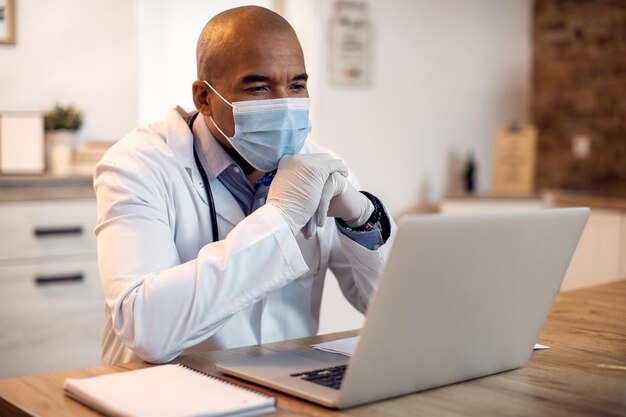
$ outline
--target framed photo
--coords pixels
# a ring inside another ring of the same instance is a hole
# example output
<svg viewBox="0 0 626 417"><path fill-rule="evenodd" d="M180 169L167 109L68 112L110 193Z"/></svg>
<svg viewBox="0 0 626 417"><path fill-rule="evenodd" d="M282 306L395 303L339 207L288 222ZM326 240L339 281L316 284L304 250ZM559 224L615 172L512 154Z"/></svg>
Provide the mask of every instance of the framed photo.
<svg viewBox="0 0 626 417"><path fill-rule="evenodd" d="M329 53L330 73L329 71L331 84L343 86L368 86L370 83L372 38L367 3L350 0L336 0L336 12L331 18L329 25L330 41Z"/></svg>
<svg viewBox="0 0 626 417"><path fill-rule="evenodd" d="M15 4L15 0L0 0L0 44L15 44L16 40L15 32L16 34Z"/></svg>

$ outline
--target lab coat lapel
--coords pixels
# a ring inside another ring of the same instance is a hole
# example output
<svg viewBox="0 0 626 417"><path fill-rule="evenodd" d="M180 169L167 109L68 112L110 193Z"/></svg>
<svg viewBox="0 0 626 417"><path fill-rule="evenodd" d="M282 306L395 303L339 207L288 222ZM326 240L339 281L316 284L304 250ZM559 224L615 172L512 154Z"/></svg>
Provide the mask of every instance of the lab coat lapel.
<svg viewBox="0 0 626 417"><path fill-rule="evenodd" d="M194 159L193 152L193 135L188 126L187 122L191 114L187 113L183 108L178 107L169 112L167 118L167 139L168 145L176 157L185 168L190 175L191 180L196 191L204 203L208 205L208 201L202 178ZM234 226L240 222L245 216L241 209L234 198L222 184L216 179L209 179L216 209L217 215Z"/></svg>
<svg viewBox="0 0 626 417"><path fill-rule="evenodd" d="M187 120L191 116L181 108L177 108L169 111L167 118L167 143L177 159L188 173L193 184L194 188L204 203L208 203L201 176L193 156L193 136L187 124Z"/></svg>

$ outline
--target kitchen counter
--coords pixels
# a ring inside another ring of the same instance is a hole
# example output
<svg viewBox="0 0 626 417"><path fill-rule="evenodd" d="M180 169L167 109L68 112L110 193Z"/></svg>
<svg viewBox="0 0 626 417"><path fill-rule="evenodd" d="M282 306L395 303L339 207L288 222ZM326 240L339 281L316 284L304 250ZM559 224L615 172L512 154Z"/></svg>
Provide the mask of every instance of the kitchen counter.
<svg viewBox="0 0 626 417"><path fill-rule="evenodd" d="M75 199L94 198L95 194L93 188L91 176L78 176L58 177L50 175L0 175L0 202L22 201Z"/></svg>
<svg viewBox="0 0 626 417"><path fill-rule="evenodd" d="M538 193L530 194L526 195L504 194L482 193L453 192L449 193L445 196L445 199L450 200L471 200L475 201L486 200L500 200L504 201L509 200L518 200L522 201L527 200L534 200L541 199L542 195Z"/></svg>
<svg viewBox="0 0 626 417"><path fill-rule="evenodd" d="M547 206L552 207L561 207L566 206L570 207L579 206L584 206L592 208L609 209L626 210L626 192L623 193L618 190L579 191L561 190L549 190L544 192L543 197Z"/></svg>
<svg viewBox="0 0 626 417"><path fill-rule="evenodd" d="M470 202L473 204L481 204L482 202L497 203L502 203L513 202L522 203L542 200L545 207L575 207L584 206L592 208L609 209L626 210L626 187L617 188L612 187L608 188L595 190L573 190L559 189L545 190L538 193L527 195L504 195L488 193L449 193L445 198L447 203L452 202Z"/></svg>

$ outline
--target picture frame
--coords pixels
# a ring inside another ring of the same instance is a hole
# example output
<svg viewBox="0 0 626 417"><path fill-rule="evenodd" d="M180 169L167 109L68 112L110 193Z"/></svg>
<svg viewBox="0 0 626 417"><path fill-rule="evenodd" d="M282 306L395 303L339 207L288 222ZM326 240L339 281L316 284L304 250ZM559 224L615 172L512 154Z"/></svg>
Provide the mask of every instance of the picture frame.
<svg viewBox="0 0 626 417"><path fill-rule="evenodd" d="M16 23L15 0L0 0L0 45L14 45L16 42Z"/></svg>
<svg viewBox="0 0 626 417"><path fill-rule="evenodd" d="M44 113L33 111L13 111L11 112L0 112L0 176L6 174L18 175L41 174L45 172L46 166L46 143L44 131Z"/></svg>

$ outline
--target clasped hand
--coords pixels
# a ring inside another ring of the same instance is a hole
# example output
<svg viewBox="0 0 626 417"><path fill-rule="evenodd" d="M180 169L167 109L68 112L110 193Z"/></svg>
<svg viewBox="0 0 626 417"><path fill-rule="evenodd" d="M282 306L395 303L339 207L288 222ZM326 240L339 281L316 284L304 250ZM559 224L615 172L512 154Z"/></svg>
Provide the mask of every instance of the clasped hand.
<svg viewBox="0 0 626 417"><path fill-rule="evenodd" d="M344 220L350 226L357 226L363 224L371 214L373 210L373 206L369 199L355 189L347 180L348 168L342 161L327 154L307 154L282 157L277 172L269 191L267 203L277 207L295 236L301 229L306 238L314 236L316 228L324 226L327 217L338 217Z"/></svg>

